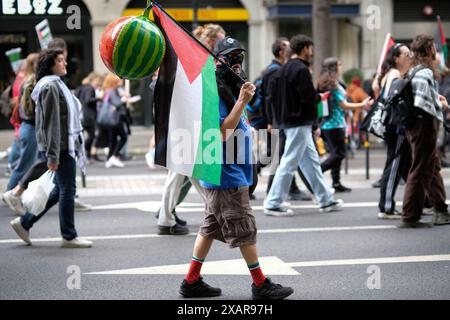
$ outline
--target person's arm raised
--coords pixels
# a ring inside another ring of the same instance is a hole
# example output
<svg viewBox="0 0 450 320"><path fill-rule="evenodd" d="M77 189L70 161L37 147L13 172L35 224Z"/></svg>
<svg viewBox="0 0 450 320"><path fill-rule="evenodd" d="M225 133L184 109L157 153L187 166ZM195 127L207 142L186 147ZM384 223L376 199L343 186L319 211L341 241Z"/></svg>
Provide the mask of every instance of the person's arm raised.
<svg viewBox="0 0 450 320"><path fill-rule="evenodd" d="M236 102L231 111L228 115L224 120L220 128L222 136L222 140L226 140L233 132L237 126L239 122L242 113L245 107L251 100L255 92L256 87L250 82L247 82L242 85L239 96Z"/></svg>

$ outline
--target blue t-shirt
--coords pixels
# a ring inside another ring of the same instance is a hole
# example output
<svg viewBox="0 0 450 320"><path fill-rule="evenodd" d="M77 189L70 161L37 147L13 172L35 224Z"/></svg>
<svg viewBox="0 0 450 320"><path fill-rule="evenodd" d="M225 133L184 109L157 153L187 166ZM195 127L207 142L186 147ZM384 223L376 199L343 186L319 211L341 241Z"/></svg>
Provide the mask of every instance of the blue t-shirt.
<svg viewBox="0 0 450 320"><path fill-rule="evenodd" d="M253 185L252 154L252 136L250 124L245 115L245 109L244 111L234 133L238 139L235 139L231 136L225 141L223 141L223 157L221 167L221 181L220 185L214 185L204 181L200 180L200 183L202 187L210 189L229 189ZM219 103L220 126L228 115L227 107L224 101L220 98ZM233 140L235 140L236 145L233 144Z"/></svg>
<svg viewBox="0 0 450 320"><path fill-rule="evenodd" d="M346 127L344 110L340 107L340 103L346 100L345 95L345 91L343 87L338 83L337 89L331 90L330 105L331 103L332 112L329 117L325 119L321 127L322 130L328 130L340 128L344 128Z"/></svg>

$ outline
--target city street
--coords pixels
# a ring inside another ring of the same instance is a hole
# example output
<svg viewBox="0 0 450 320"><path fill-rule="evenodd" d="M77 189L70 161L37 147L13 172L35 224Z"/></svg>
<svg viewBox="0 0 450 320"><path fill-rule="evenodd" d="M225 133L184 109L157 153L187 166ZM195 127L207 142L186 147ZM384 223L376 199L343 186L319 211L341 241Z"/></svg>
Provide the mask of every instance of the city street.
<svg viewBox="0 0 450 320"><path fill-rule="evenodd" d="M32 246L26 246L16 235L8 222L16 217L4 204L0 203L0 299L105 299L172 300L181 299L178 289L190 262L195 236L204 214L202 201L194 189L177 211L180 217L187 220L191 233L186 236L159 236L155 214L162 194L166 171L162 169L149 170L143 156L138 154L135 159L127 162L125 169L106 169L101 162L89 168L86 188L81 188L81 181L77 179L78 194L83 202L93 205L92 212L76 212L76 225L79 236L95 241L91 249L61 249L57 207L53 209L37 223L31 231ZM291 201L296 216L283 218L265 216L262 207L267 176L262 176L252 205L258 226L258 248L262 270L276 282L293 287L295 291L290 300L323 299L450 299L450 226L436 226L430 229L397 229L398 220L377 220L379 190L370 186L380 176L384 160L384 149L378 148L371 152L371 175L369 180L365 180L364 151L357 151L355 158L350 160L348 175L342 174L343 183L352 188L354 192L335 195L346 202L341 212L319 213L313 202ZM247 300L251 298L251 277L238 249L231 250L223 243L215 242L202 270L205 281L211 285L221 287L223 295L216 299ZM450 169L442 169L448 195L450 190ZM400 186L396 199L401 202L404 188ZM2 175L0 184L3 189L8 179ZM7 163L1 161L0 172L4 172ZM330 174L326 173L327 181L331 182ZM429 214L423 220L432 220Z"/></svg>

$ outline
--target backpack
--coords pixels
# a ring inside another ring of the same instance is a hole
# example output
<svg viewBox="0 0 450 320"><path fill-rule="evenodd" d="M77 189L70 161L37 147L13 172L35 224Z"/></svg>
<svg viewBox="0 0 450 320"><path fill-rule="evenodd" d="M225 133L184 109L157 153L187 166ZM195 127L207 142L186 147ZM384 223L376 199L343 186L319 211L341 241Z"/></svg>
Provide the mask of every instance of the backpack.
<svg viewBox="0 0 450 320"><path fill-rule="evenodd" d="M24 82L23 87L23 92L20 99L20 103L22 107L22 109L24 113L27 117L34 118L35 114L35 104L32 98L31 99L31 94L36 84L36 79L35 75L32 75Z"/></svg>
<svg viewBox="0 0 450 320"><path fill-rule="evenodd" d="M3 92L0 97L0 110L4 117L8 119L11 115L14 107L14 102L12 98L12 85L9 85Z"/></svg>
<svg viewBox="0 0 450 320"><path fill-rule="evenodd" d="M267 127L268 122L267 118L265 114L265 98L263 92L263 82L264 76L275 71L279 68L279 64L271 63L267 68L260 77L256 80L254 84L256 88L255 92L255 96L253 104L246 106L247 117L250 122L251 126L256 129L263 129Z"/></svg>
<svg viewBox="0 0 450 320"><path fill-rule="evenodd" d="M398 127L402 126L406 128L412 125L420 110L414 107L414 96L412 88L412 80L416 73L426 68L427 67L421 66L405 78L397 80L393 85L392 83L391 92L384 106L388 111L389 116L388 125L394 127Z"/></svg>

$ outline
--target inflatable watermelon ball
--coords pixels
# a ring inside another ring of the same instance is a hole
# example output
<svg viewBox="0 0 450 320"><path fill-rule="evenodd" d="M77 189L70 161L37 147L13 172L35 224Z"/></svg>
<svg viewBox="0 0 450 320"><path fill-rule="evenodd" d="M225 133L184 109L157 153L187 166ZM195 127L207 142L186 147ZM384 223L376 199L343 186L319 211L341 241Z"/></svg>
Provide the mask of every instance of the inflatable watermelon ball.
<svg viewBox="0 0 450 320"><path fill-rule="evenodd" d="M122 17L108 24L103 33L100 42L100 54L104 63L110 71L122 78L133 80L141 79L150 76L160 65L165 53L165 43L163 35L157 26L144 16L136 17Z"/></svg>

